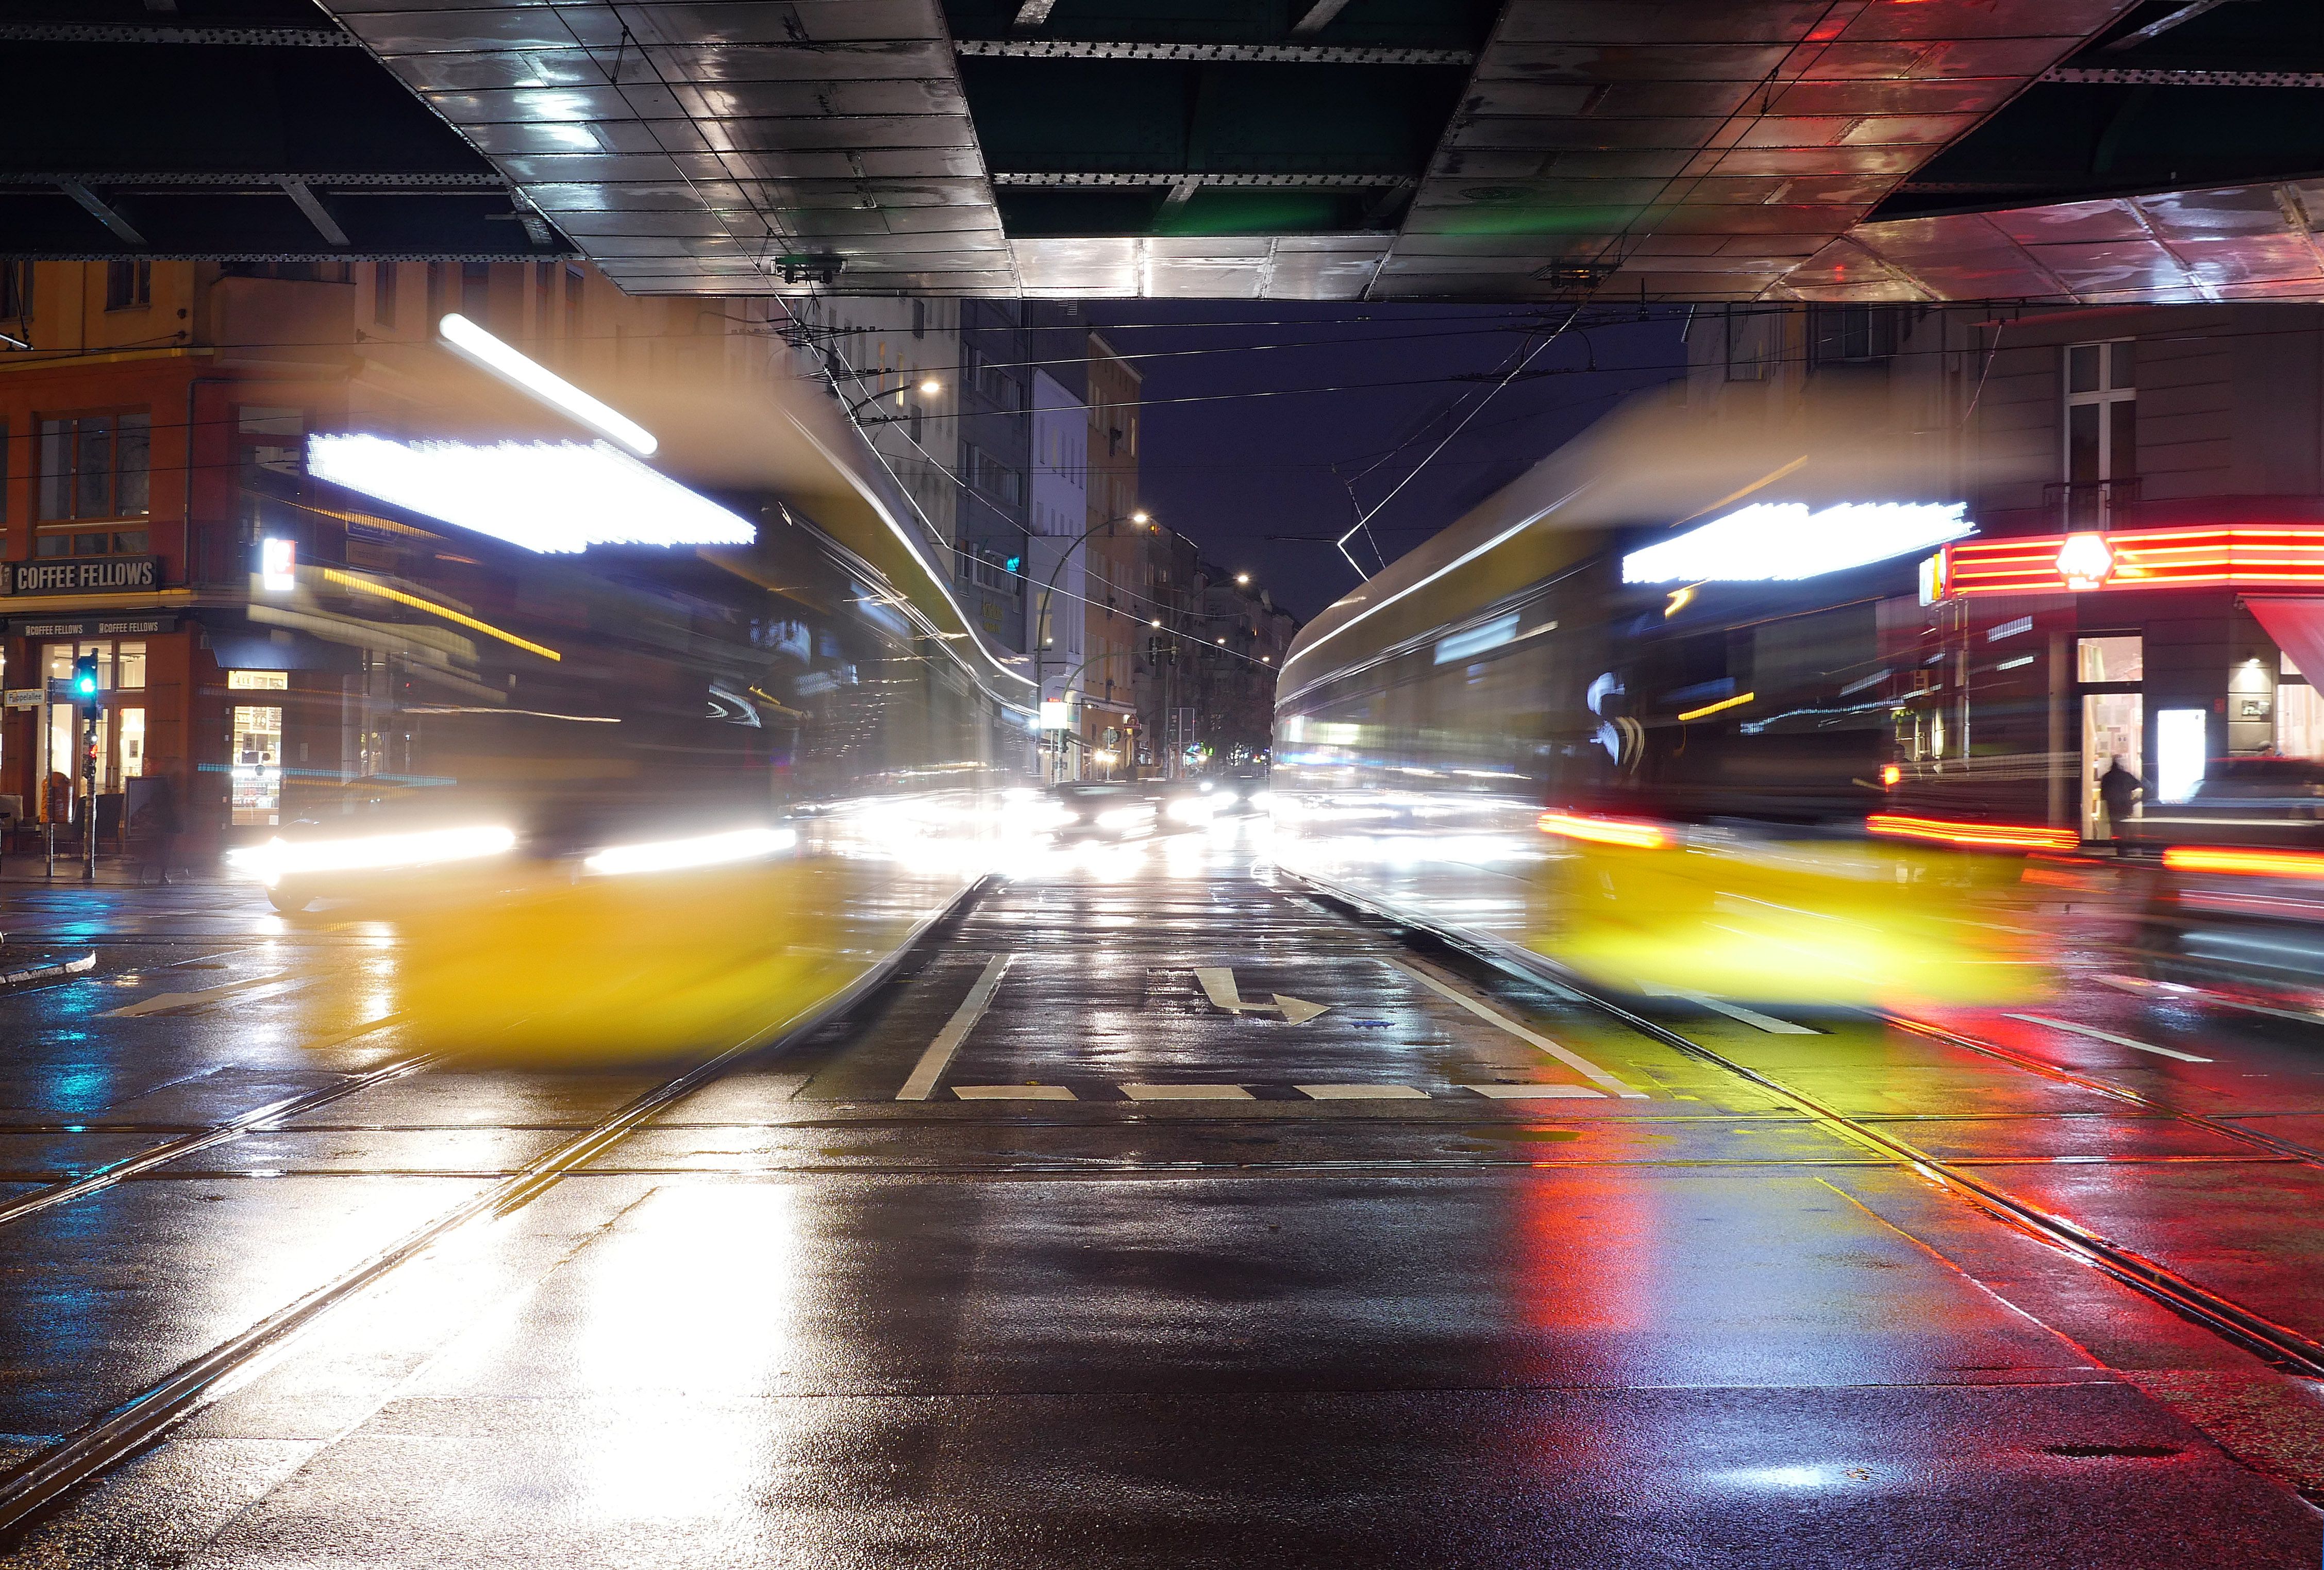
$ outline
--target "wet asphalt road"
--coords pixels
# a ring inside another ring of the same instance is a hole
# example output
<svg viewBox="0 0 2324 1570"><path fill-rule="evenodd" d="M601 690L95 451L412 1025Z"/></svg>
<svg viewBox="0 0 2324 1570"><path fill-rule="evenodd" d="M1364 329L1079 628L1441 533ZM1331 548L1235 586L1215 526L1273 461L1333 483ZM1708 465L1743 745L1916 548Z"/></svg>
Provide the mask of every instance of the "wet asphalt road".
<svg viewBox="0 0 2324 1570"><path fill-rule="evenodd" d="M1953 1184L1849 1135L1850 1122L2091 1230L2308 1338L2324 1339L2324 1027L2153 1002L2089 975L2041 1008L1939 1020L1998 1054L1852 1015L1738 1018L1674 999L1652 1020L1775 1084L1773 1090L1583 1003L1415 943L1275 880L1255 834L1225 826L1114 854L1054 857L993 888L846 1021L735 1066L521 1205L451 1230L275 1348L169 1435L60 1501L13 1545L23 1565L479 1565L2302 1566L2319 1564L2324 1394L1970 1203ZM57 1185L276 1103L358 1086L82 1196L0 1220L0 1464L14 1464L577 1135L672 1071L392 1070L392 929L329 912L287 921L234 887L88 891L0 888L11 956L97 954L91 975L0 995L0 1217Z"/></svg>

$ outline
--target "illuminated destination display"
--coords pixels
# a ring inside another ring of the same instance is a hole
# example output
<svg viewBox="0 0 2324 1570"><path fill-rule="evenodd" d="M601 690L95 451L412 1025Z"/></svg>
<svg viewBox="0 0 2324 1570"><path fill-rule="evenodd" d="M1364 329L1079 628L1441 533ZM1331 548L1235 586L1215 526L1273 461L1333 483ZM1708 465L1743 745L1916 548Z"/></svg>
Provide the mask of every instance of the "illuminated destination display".
<svg viewBox="0 0 2324 1570"><path fill-rule="evenodd" d="M1963 503L1844 503L1812 510L1804 503L1756 503L1678 536L1629 554L1623 559L1623 582L1633 584L1791 581L1872 564L1954 540L1974 532Z"/></svg>
<svg viewBox="0 0 2324 1570"><path fill-rule="evenodd" d="M318 435L308 439L309 474L423 515L542 553L571 553L604 544L672 546L749 544L756 537L753 524L602 441L516 442L480 445L445 440L404 442L365 434Z"/></svg>

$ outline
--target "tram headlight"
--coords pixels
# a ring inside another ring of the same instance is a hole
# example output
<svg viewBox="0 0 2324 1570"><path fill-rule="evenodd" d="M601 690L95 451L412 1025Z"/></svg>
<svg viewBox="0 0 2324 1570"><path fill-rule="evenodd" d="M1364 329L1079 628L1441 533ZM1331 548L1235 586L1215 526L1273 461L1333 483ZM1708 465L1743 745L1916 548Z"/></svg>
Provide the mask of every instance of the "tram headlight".
<svg viewBox="0 0 2324 1570"><path fill-rule="evenodd" d="M500 827L478 827L326 840L286 840L279 836L227 853L228 865L272 888L287 877L353 871L406 870L487 857L507 853L517 843L513 830Z"/></svg>

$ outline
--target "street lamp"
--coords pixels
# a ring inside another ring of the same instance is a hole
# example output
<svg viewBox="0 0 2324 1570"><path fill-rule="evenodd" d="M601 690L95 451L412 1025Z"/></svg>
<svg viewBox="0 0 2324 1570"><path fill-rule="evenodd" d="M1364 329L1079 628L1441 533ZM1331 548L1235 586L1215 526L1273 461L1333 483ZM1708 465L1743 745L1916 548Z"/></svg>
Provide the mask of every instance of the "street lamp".
<svg viewBox="0 0 2324 1570"><path fill-rule="evenodd" d="M882 398L913 390L919 392L923 396L933 397L942 391L942 383L932 376L918 382L915 390L902 385L876 392L852 404L846 411L852 421L862 411Z"/></svg>
<svg viewBox="0 0 2324 1570"><path fill-rule="evenodd" d="M1063 550L1052 568L1034 611L1031 640L1034 643L1034 678L1037 699L1047 697L1044 679L1045 651L1052 641L1047 634L1049 606L1062 569L1074 550L1082 547L1100 531L1111 529L1116 523L1128 521L1143 528L1156 528L1147 512L1140 508L1126 515L1111 516L1084 531Z"/></svg>
<svg viewBox="0 0 2324 1570"><path fill-rule="evenodd" d="M1235 575L1235 583L1240 586L1248 586L1251 580L1250 572L1240 572Z"/></svg>

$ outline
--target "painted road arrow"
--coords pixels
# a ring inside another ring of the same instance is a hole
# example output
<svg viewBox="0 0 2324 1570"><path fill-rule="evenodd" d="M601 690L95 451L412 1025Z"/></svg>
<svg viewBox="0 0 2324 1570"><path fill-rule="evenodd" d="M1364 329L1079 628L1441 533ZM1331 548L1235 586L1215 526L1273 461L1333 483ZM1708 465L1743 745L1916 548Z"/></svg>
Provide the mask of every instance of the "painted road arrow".
<svg viewBox="0 0 2324 1570"><path fill-rule="evenodd" d="M1245 1001L1240 996L1231 967L1196 967L1194 973L1208 999L1216 1008L1234 1013L1265 1011L1278 1012L1286 1023L1295 1025L1305 1022L1327 1011L1327 1006L1277 993L1271 1003Z"/></svg>

